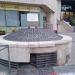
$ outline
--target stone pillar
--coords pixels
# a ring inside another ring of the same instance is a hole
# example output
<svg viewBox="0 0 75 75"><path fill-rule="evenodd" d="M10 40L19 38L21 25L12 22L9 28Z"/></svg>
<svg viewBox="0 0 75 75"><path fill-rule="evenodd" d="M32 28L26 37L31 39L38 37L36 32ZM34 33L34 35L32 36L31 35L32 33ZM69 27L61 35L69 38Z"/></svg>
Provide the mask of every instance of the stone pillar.
<svg viewBox="0 0 75 75"><path fill-rule="evenodd" d="M60 50L60 48L57 52L57 63L60 67L60 65L64 65L66 62L66 58L65 51L64 50Z"/></svg>
<svg viewBox="0 0 75 75"><path fill-rule="evenodd" d="M61 0L57 0L57 18L60 22L61 14Z"/></svg>
<svg viewBox="0 0 75 75"><path fill-rule="evenodd" d="M53 12L47 14L47 22L49 27L52 29L50 30L57 30L57 18L56 13L51 13ZM50 26L49 26L49 25L50 25Z"/></svg>
<svg viewBox="0 0 75 75"><path fill-rule="evenodd" d="M51 24L53 24L53 30L57 30L57 17L56 13L51 13Z"/></svg>

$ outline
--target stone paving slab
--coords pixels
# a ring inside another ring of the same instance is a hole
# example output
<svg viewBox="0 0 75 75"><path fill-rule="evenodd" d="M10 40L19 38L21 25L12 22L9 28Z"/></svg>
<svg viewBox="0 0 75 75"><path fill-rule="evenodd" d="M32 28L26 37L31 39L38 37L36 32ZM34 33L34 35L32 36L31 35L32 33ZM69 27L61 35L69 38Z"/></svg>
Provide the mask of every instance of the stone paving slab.
<svg viewBox="0 0 75 75"><path fill-rule="evenodd" d="M59 75L75 75L75 65L69 65L67 66L58 66L53 68L56 74Z"/></svg>
<svg viewBox="0 0 75 75"><path fill-rule="evenodd" d="M14 69L16 68L12 68L11 70L11 74L9 75L75 75L75 65L63 66L52 66L44 67L40 67L38 68L32 65L28 64L20 64L18 68ZM8 68L2 65L0 65L0 75L8 75ZM7 68L7 69L6 70L6 68Z"/></svg>
<svg viewBox="0 0 75 75"><path fill-rule="evenodd" d="M47 67L37 68L31 65L24 65L20 67L18 71L18 74L16 75L50 75L53 71L52 67Z"/></svg>

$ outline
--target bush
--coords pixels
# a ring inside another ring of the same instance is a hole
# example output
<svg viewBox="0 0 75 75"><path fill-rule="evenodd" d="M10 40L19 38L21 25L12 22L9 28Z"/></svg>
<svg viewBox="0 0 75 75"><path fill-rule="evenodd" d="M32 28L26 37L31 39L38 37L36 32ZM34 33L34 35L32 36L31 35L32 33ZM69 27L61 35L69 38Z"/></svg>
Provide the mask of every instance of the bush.
<svg viewBox="0 0 75 75"><path fill-rule="evenodd" d="M0 30L0 35L5 35L6 32L4 30Z"/></svg>
<svg viewBox="0 0 75 75"><path fill-rule="evenodd" d="M75 26L75 16L73 17L74 16L70 17L70 24L73 26Z"/></svg>

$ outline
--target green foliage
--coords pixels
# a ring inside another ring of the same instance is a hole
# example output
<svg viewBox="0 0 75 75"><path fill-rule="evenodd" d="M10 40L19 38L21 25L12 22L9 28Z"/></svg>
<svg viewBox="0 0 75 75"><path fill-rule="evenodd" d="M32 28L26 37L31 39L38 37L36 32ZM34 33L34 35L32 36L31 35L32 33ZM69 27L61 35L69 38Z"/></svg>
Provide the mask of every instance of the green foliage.
<svg viewBox="0 0 75 75"><path fill-rule="evenodd" d="M5 35L6 32L4 30L0 30L0 35Z"/></svg>
<svg viewBox="0 0 75 75"><path fill-rule="evenodd" d="M70 24L73 26L75 26L75 16L71 16L70 19Z"/></svg>

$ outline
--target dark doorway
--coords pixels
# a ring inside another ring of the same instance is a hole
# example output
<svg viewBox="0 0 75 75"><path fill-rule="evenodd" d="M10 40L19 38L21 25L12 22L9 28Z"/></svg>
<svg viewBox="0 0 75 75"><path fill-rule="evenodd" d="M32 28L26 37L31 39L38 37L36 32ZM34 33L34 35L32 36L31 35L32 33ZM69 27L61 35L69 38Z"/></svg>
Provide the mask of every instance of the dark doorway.
<svg viewBox="0 0 75 75"><path fill-rule="evenodd" d="M19 26L21 26L26 27L27 25L27 13L29 12L21 11L19 13L19 19L20 23Z"/></svg>

